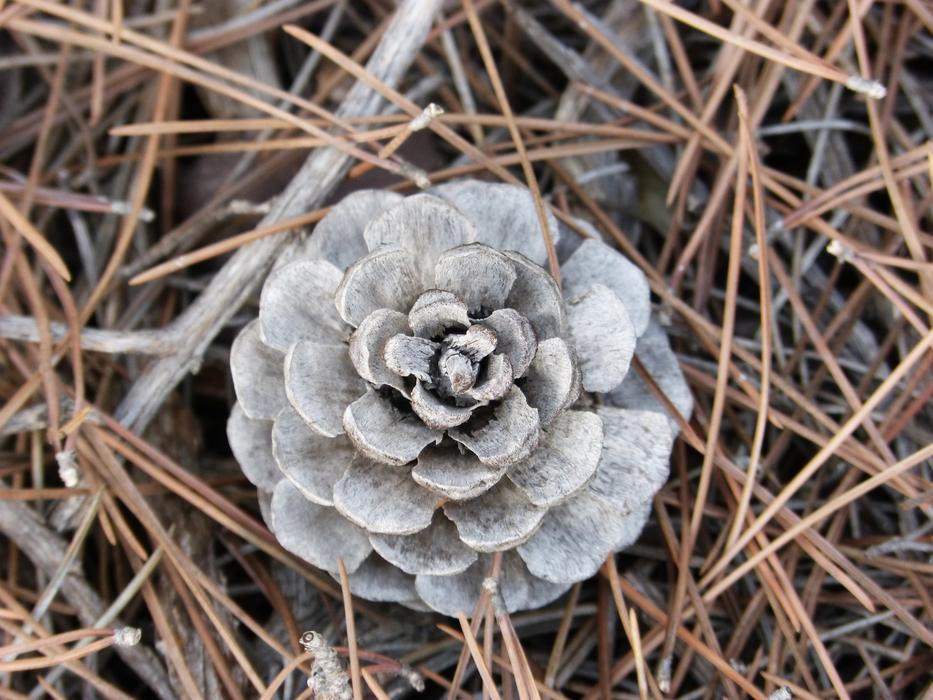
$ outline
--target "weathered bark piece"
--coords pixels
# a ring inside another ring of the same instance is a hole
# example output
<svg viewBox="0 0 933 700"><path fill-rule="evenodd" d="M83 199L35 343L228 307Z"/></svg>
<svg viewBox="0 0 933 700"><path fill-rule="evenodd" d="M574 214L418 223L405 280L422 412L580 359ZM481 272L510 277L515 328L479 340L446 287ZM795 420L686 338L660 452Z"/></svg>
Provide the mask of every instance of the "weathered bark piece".
<svg viewBox="0 0 933 700"><path fill-rule="evenodd" d="M286 407L275 420L272 432L272 453L280 471L279 476L283 475L309 500L324 506L333 506L333 487L343 475L354 457L354 448L346 436L325 437L310 429L300 415L290 407Z"/></svg>
<svg viewBox="0 0 933 700"><path fill-rule="evenodd" d="M633 511L642 504L651 502L654 495L667 479L669 471L669 458L676 432L670 427L666 416L657 412L624 409L606 406L600 406L597 411L605 426L605 439L596 475L586 488L592 492L615 504L624 512Z"/></svg>
<svg viewBox="0 0 933 700"><path fill-rule="evenodd" d="M237 402L233 408L229 417L226 430L229 443L234 456L248 480L260 489L271 490L282 476L272 455L272 423L264 420L250 420Z"/></svg>
<svg viewBox="0 0 933 700"><path fill-rule="evenodd" d="M411 396L411 405L413 410L429 428L444 430L461 425L472 417L472 408L453 405L441 400L432 392L424 388L422 382L417 382Z"/></svg>
<svg viewBox="0 0 933 700"><path fill-rule="evenodd" d="M547 511L537 532L517 549L533 575L555 583L569 583L587 578L595 574L608 554L624 534L625 529L621 520L622 514L613 504L585 490Z"/></svg>
<svg viewBox="0 0 933 700"><path fill-rule="evenodd" d="M389 385L407 395L407 389L400 374L390 369L386 362L385 353L387 343L395 335L405 333L409 330L407 316L400 312L388 309L379 309L368 315L359 326L350 338L349 347L350 358L359 375L377 387L383 385Z"/></svg>
<svg viewBox="0 0 933 700"><path fill-rule="evenodd" d="M507 355L515 378L523 375L534 357L537 347L537 342L534 331L529 321L514 309L498 309L481 322L490 328L495 332L497 339L496 351Z"/></svg>
<svg viewBox="0 0 933 700"><path fill-rule="evenodd" d="M439 337L449 329L458 326L466 329L471 323L466 305L452 293L448 291L435 289L429 289L418 298L409 313L409 324L415 335L427 338Z"/></svg>
<svg viewBox="0 0 933 700"><path fill-rule="evenodd" d="M689 420L692 413L693 403L693 396L681 370L676 356L671 349L669 340L664 329L653 319L644 334L637 341L635 354L647 371L684 419ZM606 395L607 403L623 408L652 410L668 416L671 424L675 431L679 430L679 424L667 411L636 372L630 371L621 385Z"/></svg>
<svg viewBox="0 0 933 700"><path fill-rule="evenodd" d="M438 197L425 193L421 193L404 199L402 203L391 208L369 223L364 234L369 251L375 251L384 247L404 249L420 261L421 280L425 288L433 287L433 265L445 251L475 241L477 233L472 223L457 209Z"/></svg>
<svg viewBox="0 0 933 700"><path fill-rule="evenodd" d="M636 336L643 334L647 327L651 316L650 297L650 288L644 274L639 268L613 248L596 239L586 239L560 268L564 294L567 299L575 299L597 284L601 284L612 290L622 301L633 325Z"/></svg>
<svg viewBox="0 0 933 700"><path fill-rule="evenodd" d="M356 327L370 314L379 309L392 309L406 313L425 287L420 280L419 267L414 256L409 251L397 249L381 249L358 260L348 269L336 291L335 302L338 311L346 322Z"/></svg>
<svg viewBox="0 0 933 700"><path fill-rule="evenodd" d="M384 350L384 357L388 370L402 377L413 376L420 381L431 381L434 359L439 349L439 345L425 338L400 333L389 339Z"/></svg>
<svg viewBox="0 0 933 700"><path fill-rule="evenodd" d="M401 536L374 534L370 536L371 543L376 552L385 559L407 573L417 575L421 574L447 576L459 573L467 569L477 558L477 554L462 542L458 536L456 527L439 509L435 514L429 527L413 535Z"/></svg>
<svg viewBox="0 0 933 700"><path fill-rule="evenodd" d="M516 277L504 306L516 310L529 321L536 334L538 342L563 335L566 321L566 314L561 293L552 277L542 268L518 253L510 252L506 254L512 261Z"/></svg>
<svg viewBox="0 0 933 700"><path fill-rule="evenodd" d="M326 260L343 272L354 262L367 254L368 250L363 233L367 223L389 208L401 202L403 198L400 194L385 190L359 190L348 195L335 204L330 211L315 227L305 246L305 250L309 256Z"/></svg>
<svg viewBox="0 0 933 700"><path fill-rule="evenodd" d="M482 463L469 453L463 453L456 449L448 447L426 449L421 453L411 475L416 482L448 499L456 501L474 498L489 489L501 479L505 472L505 468L496 468Z"/></svg>
<svg viewBox="0 0 933 700"><path fill-rule="evenodd" d="M547 264L547 252L532 194L527 188L505 183L489 183L472 180L464 180L436 186L432 191L465 212L476 228L478 242L503 251L516 251L539 265ZM545 209L545 216L551 238L556 243L560 237L557 222L551 211Z"/></svg>
<svg viewBox="0 0 933 700"><path fill-rule="evenodd" d="M439 257L434 269L434 287L452 292L465 303L471 316L478 317L482 309L492 310L503 307L516 278L515 267L506 255L481 244L470 244L449 250Z"/></svg>
<svg viewBox="0 0 933 700"><path fill-rule="evenodd" d="M493 410L493 416L485 425L472 431L451 430L449 434L454 439L467 447L482 463L500 467L515 463L525 458L537 445L539 430L538 411L528 405L524 395L519 389L513 386L503 400Z"/></svg>
<svg viewBox="0 0 933 700"><path fill-rule="evenodd" d="M340 271L330 263L322 260L305 259L292 262L279 268L272 273L263 287L260 300L260 330L262 341L267 345L284 353L297 341L306 340L321 343L340 343L346 341L351 330L338 314L334 304L334 293L342 277Z"/></svg>
<svg viewBox="0 0 933 700"><path fill-rule="evenodd" d="M597 284L568 304L568 323L581 370L583 388L588 391L607 392L619 385L626 376L636 343L635 331L624 304L612 290L602 284Z"/></svg>
<svg viewBox="0 0 933 700"><path fill-rule="evenodd" d="M449 502L444 505L444 511L456 525L461 540L477 552L492 552L511 548L527 540L539 526L547 510L531 503L522 491L508 480L502 480L479 498L458 502Z"/></svg>
<svg viewBox="0 0 933 700"><path fill-rule="evenodd" d="M114 354L171 355L176 351L177 343L170 327L156 330L126 330L83 327L78 335L81 349L85 351ZM10 314L0 314L0 338L36 343L40 342L41 334L35 317ZM71 332L67 323L52 320L48 322L47 328L53 342L59 343ZM1 426L0 430L8 432L7 426Z"/></svg>
<svg viewBox="0 0 933 700"><path fill-rule="evenodd" d="M232 344L230 356L230 365L237 399L242 410L251 419L272 420L287 403L282 367L284 359L283 354L263 344L259 336L259 321L256 319L247 324L238 335Z"/></svg>
<svg viewBox="0 0 933 700"><path fill-rule="evenodd" d="M345 408L366 391L366 385L357 374L350 360L346 345L326 345L305 341L294 345L285 357L284 368L286 391L289 403L314 430L327 437L333 437L344 432L342 420Z"/></svg>
<svg viewBox="0 0 933 700"><path fill-rule="evenodd" d="M408 535L421 531L430 525L437 503L437 496L414 482L410 477L409 470L372 462L364 457L358 456L351 464L344 475L334 487L334 504L341 514L370 533L401 535Z"/></svg>
<svg viewBox="0 0 933 700"><path fill-rule="evenodd" d="M550 507L563 501L584 487L597 471L603 446L603 423L599 416L589 412L568 410L560 414L543 432L537 449L525 460L512 466L507 473L510 480L522 489L531 502L542 507Z"/></svg>
<svg viewBox="0 0 933 700"><path fill-rule="evenodd" d="M349 405L343 415L343 425L348 435L360 452L376 461L391 465L403 465L417 458L423 448L432 443L439 443L443 435L441 431L429 428L414 416L403 414L386 399L371 391L367 391L364 395Z"/></svg>
<svg viewBox="0 0 933 700"><path fill-rule="evenodd" d="M368 600L379 602L406 603L417 598L413 576L406 575L403 571L386 561L375 553L371 553L355 572L348 576L350 590L352 594Z"/></svg>
<svg viewBox="0 0 933 700"><path fill-rule="evenodd" d="M487 359L485 375L481 380L465 392L467 396L481 402L486 402L498 400L507 394L512 385L513 373L511 364L507 356L503 354L495 353Z"/></svg>
<svg viewBox="0 0 933 700"><path fill-rule="evenodd" d="M307 500L289 480L283 478L274 490L271 503L272 530L284 548L321 569L338 571L338 559L343 559L348 573L354 572L371 552L372 548L366 532L345 518L333 508L320 505Z"/></svg>
<svg viewBox="0 0 933 700"><path fill-rule="evenodd" d="M539 344L536 354L526 373L523 388L529 404L538 410L541 427L547 427L559 413L575 402L579 396L581 385L580 372L571 349L563 339L551 338Z"/></svg>

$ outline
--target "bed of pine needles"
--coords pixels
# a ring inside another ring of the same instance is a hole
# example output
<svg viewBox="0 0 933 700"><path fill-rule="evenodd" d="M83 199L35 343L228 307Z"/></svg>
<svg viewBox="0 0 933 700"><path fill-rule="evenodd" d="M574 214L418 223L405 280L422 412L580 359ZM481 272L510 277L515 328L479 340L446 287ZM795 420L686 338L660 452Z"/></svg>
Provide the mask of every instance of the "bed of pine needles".
<svg viewBox="0 0 933 700"><path fill-rule="evenodd" d="M316 630L344 661L354 698L741 698L930 697L933 662L933 234L933 10L925 0L606 0L527 2L488 0L93 0L6 0L0 12L0 698L306 698L313 657L301 644L302 633ZM671 474L641 540L546 609L496 616L485 598L457 621L352 599L343 583L282 551L259 518L256 496L229 453L224 430L233 395L227 367L231 338L255 312L257 283L279 249L344 193L358 187L392 187L404 192L461 175L527 183L562 219L585 218L644 270L697 404L674 449ZM326 148L348 155L331 182L296 182L303 162ZM441 9L426 37L392 28L396 6ZM394 85L365 65L376 48L395 41L405 64ZM365 114L333 114L360 83L385 99ZM311 210L288 213L277 196L290 185L308 188ZM425 130L412 131L409 121L431 102L445 110Z"/></svg>

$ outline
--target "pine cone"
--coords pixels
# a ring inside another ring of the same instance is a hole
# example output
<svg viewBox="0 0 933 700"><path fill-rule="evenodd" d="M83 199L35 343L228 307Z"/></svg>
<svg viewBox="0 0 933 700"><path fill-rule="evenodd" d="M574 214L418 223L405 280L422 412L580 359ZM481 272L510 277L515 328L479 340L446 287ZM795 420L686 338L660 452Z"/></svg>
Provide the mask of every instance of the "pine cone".
<svg viewBox="0 0 933 700"><path fill-rule="evenodd" d="M406 198L386 191L359 191L344 198L319 224L307 244L307 257L282 265L270 275L262 290L259 317L244 328L232 345L231 366L238 401L227 424L230 444L247 477L259 488L268 524L284 547L321 569L336 573L338 557L345 563L354 593L370 600L393 601L450 614L473 607L493 552L504 551L500 589L509 610L532 608L553 600L573 583L593 575L608 554L632 544L647 520L653 496L666 479L676 425L629 366L635 352L681 413L689 415L692 399L662 329L650 319L649 286L640 270L599 239L587 239L562 263L563 296L544 267L547 257L531 195L525 188L463 180ZM559 239L558 223L548 214L551 237Z"/></svg>

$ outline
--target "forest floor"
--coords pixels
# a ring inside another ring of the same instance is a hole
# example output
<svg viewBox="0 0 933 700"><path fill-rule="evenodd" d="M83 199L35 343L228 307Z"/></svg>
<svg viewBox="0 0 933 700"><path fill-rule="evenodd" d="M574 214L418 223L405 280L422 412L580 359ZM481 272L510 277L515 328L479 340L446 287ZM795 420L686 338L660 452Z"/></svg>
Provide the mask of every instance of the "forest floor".
<svg viewBox="0 0 933 700"><path fill-rule="evenodd" d="M0 697L307 698L312 656L299 643L305 631L319 631L347 662L355 697L420 695L498 698L741 698L930 697L933 662L933 233L933 12L925 1L603 0L537 2L409 0L146 0L61 3L45 0L0 0L0 629ZM671 474L641 540L545 609L495 617L487 605L459 621L354 599L336 580L283 550L261 521L255 492L230 454L224 429L234 398L228 367L231 340L256 311L258 285L282 247L343 194L365 186L417 192L414 180L464 177L533 182L555 212L585 220L643 269L696 403L673 451ZM319 180L302 180L301 164L324 148L340 154L334 172ZM438 12L426 37L399 24L398 13ZM445 110L427 129L411 132L408 122L431 102ZM304 210L292 211L277 194L303 187ZM385 98L361 104L359 82ZM137 644L117 634L125 625L142 630Z"/></svg>

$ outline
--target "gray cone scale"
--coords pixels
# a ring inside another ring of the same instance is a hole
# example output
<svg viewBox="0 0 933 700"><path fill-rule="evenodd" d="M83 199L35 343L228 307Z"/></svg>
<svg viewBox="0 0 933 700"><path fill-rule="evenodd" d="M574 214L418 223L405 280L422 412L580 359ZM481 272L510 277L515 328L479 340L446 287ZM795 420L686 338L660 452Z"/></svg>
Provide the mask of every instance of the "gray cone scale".
<svg viewBox="0 0 933 700"><path fill-rule="evenodd" d="M245 326L230 351L236 402L228 426L228 439L246 477L262 492L266 522L286 550L335 575L342 559L356 596L454 615L475 602L493 554L505 553L500 589L509 612L544 605L595 572L602 560L638 538L655 494L666 481L677 422L629 367L635 355L678 410L691 411L690 392L661 326L652 321L648 286L641 272L615 249L590 238L562 263L563 293L548 273L546 249L531 193L523 187L464 180L405 198L379 191L357 191L332 207L296 258L282 262L264 283L258 319ZM556 242L559 228L548 213L549 234Z"/></svg>

